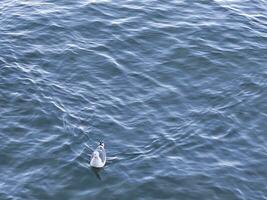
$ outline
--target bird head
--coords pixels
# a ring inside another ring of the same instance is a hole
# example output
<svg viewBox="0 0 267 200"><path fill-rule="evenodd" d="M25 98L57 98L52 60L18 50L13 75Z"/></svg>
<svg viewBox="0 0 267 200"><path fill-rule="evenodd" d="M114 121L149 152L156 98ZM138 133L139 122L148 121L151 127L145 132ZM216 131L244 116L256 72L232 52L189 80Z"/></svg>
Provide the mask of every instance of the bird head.
<svg viewBox="0 0 267 200"><path fill-rule="evenodd" d="M105 142L101 141L99 142L99 146L100 146L104 147L104 143Z"/></svg>

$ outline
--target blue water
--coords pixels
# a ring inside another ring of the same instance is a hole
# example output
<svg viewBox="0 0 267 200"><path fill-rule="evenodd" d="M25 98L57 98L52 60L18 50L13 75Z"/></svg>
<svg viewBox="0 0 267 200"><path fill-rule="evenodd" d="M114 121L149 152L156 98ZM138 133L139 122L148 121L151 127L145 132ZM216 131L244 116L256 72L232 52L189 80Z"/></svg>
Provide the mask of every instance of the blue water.
<svg viewBox="0 0 267 200"><path fill-rule="evenodd" d="M193 200L199 199L222 200L267 200L267 7L267 0L146 0L142 1L124 0L30 0L2 0L0 6L0 175L0 200L39 200L137 199L170 199ZM89 167L90 155L100 139L104 139L108 158L106 167L98 172Z"/></svg>

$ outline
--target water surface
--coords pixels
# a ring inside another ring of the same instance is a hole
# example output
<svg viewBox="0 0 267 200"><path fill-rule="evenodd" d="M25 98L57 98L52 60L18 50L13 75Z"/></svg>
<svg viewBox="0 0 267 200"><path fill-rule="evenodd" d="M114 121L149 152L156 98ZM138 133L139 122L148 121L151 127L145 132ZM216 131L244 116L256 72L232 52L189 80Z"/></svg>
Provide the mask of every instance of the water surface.
<svg viewBox="0 0 267 200"><path fill-rule="evenodd" d="M210 0L206 1L192 0L146 0L142 1L124 0L80 0L76 1L64 0L2 0L0 7L0 190L0 200L45 199L179 199L187 200L203 199L234 200L239 199L260 200L267 199L267 124L267 88L267 2L263 0L252 1L242 0ZM107 150L108 162L105 168L99 172L92 170L89 165L90 155L100 139L104 139Z"/></svg>

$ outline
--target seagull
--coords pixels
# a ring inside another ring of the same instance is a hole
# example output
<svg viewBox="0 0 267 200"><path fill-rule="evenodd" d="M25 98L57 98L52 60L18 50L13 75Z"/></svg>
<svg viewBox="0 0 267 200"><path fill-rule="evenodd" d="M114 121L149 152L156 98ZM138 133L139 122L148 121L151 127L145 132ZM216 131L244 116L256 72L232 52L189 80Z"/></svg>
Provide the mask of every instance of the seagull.
<svg viewBox="0 0 267 200"><path fill-rule="evenodd" d="M103 142L99 142L99 144L97 148L96 148L92 154L90 163L91 167L97 168L101 168L104 167L104 166L106 162L106 153L104 148L104 144Z"/></svg>

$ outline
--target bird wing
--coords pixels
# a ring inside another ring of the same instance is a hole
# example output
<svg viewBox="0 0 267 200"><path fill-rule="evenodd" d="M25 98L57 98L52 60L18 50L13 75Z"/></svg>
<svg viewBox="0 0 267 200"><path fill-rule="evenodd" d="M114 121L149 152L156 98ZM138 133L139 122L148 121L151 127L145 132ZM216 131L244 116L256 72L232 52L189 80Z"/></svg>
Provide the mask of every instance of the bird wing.
<svg viewBox="0 0 267 200"><path fill-rule="evenodd" d="M99 156L102 161L102 162L106 162L106 154L105 149L101 147L102 148L98 148Z"/></svg>

